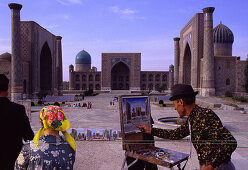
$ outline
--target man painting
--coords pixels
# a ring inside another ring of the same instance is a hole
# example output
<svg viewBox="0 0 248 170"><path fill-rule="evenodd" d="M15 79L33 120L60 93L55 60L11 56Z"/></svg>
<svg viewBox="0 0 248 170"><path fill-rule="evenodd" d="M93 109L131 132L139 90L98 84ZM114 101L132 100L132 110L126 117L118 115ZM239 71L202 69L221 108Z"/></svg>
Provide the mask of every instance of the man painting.
<svg viewBox="0 0 248 170"><path fill-rule="evenodd" d="M9 81L7 77L3 74L0 74L0 109L1 121L0 125L1 133L0 147L1 145L0 160L0 164L1 170L9 170L14 169L14 165L17 158L22 148L23 144L22 140L26 141L28 140L32 140L34 136L34 134L32 130L27 116L26 115L24 106L12 102L7 98L8 94L8 87Z"/></svg>
<svg viewBox="0 0 248 170"><path fill-rule="evenodd" d="M191 136L191 140L195 149L196 149L201 170L235 170L235 168L231 161L231 153L235 150L237 146L237 142L231 134L222 124L219 118L211 109L203 108L195 104L195 96L199 93L194 91L191 85L180 84L176 84L172 89L172 95L170 99L174 104L177 111L180 117L187 116L187 121L181 126L173 130L160 129L156 128L152 128L146 125L141 125L140 127L146 133L163 138L175 140L177 139L181 139L189 135Z"/></svg>

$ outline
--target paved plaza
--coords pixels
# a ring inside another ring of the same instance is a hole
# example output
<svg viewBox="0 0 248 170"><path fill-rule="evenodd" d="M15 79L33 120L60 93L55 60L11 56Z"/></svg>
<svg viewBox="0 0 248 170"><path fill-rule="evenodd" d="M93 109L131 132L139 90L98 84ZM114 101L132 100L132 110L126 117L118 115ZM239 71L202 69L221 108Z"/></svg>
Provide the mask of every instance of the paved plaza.
<svg viewBox="0 0 248 170"><path fill-rule="evenodd" d="M85 100L80 102L81 104L84 102L92 102L92 109L68 107L62 108L70 121L72 128L106 129L120 129L119 104L116 102L114 106L109 104L117 94L99 94L98 96L90 97L85 97ZM75 170L120 170L124 159L124 152L122 149L122 142L120 141L77 141L76 160L74 167ZM248 129L247 131L248 114L243 114L237 110L225 110L218 108L214 110L221 119L225 127L227 127L234 135L238 142L238 147L232 156L233 163L235 164L237 170L243 170L247 169L248 165ZM157 138L155 138L155 146L189 154L189 138L187 137L183 139L175 141ZM161 107L151 102L151 113L155 122L154 126L162 128L175 128L177 127L160 124L157 120L162 117L174 117L178 115L174 108L175 107ZM36 133L40 127L39 120L39 111L42 107L32 107L31 122L31 126ZM193 147L191 159L188 162L186 169L191 170L199 169L197 156L194 148ZM206 100L209 102L215 103L217 99L215 98L200 98L197 100ZM168 169L164 167L159 166L159 170ZM218 99L219 103L225 102ZM247 105L241 105L246 109Z"/></svg>

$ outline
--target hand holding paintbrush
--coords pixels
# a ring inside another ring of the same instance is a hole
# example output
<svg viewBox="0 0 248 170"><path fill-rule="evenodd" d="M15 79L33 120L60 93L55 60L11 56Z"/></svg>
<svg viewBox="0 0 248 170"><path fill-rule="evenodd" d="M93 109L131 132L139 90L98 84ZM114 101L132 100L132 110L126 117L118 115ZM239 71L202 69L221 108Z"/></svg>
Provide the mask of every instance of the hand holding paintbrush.
<svg viewBox="0 0 248 170"><path fill-rule="evenodd" d="M141 131L142 132L146 133L151 134L151 132L152 128L148 125L144 124L140 125L138 127Z"/></svg>

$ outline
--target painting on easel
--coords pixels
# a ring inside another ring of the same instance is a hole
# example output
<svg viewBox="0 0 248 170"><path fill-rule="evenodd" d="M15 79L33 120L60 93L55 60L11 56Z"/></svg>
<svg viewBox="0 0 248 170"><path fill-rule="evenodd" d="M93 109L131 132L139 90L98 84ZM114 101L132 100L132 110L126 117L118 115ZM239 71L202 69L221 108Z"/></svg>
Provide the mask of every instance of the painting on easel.
<svg viewBox="0 0 248 170"><path fill-rule="evenodd" d="M139 125L144 124L150 125L150 107L149 96L121 96L120 111L122 131L126 134L134 133L138 133L141 132L139 128L138 127Z"/></svg>

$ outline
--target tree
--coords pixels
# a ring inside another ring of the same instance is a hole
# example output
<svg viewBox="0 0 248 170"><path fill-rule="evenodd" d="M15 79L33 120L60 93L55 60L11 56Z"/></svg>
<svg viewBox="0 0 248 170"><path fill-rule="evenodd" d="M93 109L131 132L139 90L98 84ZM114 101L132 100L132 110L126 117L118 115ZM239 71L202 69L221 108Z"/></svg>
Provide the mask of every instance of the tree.
<svg viewBox="0 0 248 170"><path fill-rule="evenodd" d="M247 54L246 63L246 64L244 72L245 78L244 77L245 81L243 87L244 87L247 93L248 93L248 56Z"/></svg>

